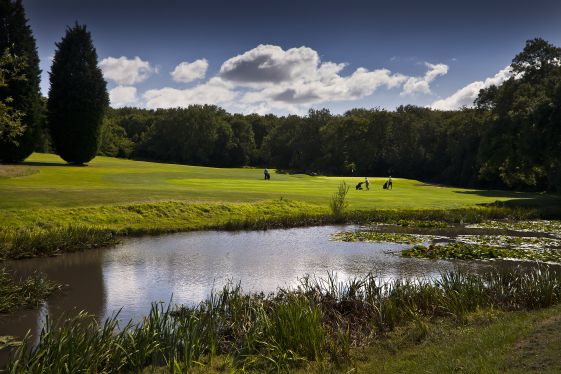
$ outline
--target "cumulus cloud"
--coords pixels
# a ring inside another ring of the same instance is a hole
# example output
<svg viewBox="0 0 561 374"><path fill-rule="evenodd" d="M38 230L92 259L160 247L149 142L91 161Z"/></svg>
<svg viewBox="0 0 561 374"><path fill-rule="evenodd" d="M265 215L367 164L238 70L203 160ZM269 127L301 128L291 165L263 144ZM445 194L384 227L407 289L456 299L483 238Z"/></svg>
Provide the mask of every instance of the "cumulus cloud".
<svg viewBox="0 0 561 374"><path fill-rule="evenodd" d="M471 83L456 91L450 96L446 98L434 101L430 106L431 108L441 110L455 110L465 106L469 107L472 106L474 101L477 97L480 90L491 86L492 85L499 85L510 78L512 75L510 67L505 67L492 77L488 78L483 81L476 81Z"/></svg>
<svg viewBox="0 0 561 374"><path fill-rule="evenodd" d="M118 58L110 57L101 60L99 64L106 79L111 80L120 85L131 85L142 82L149 78L152 74L157 72L155 68L151 66L148 61L144 61L138 56L132 59L131 60L124 56Z"/></svg>
<svg viewBox="0 0 561 374"><path fill-rule="evenodd" d="M179 89L168 87L148 90L141 96L147 108L159 108L182 107L194 104L217 104L231 111L266 113L274 111L301 113L313 105L336 101L358 100L368 96L380 89L401 89L404 94L430 94L430 85L437 77L447 74L448 66L441 64L426 64L427 72L419 77L396 73L384 68L376 69L357 68L345 74L348 64L322 61L317 51L307 47L290 48L285 50L278 46L270 45L259 45L257 47L224 61L217 75L205 82L186 89ZM191 63L185 62L178 65L171 74L174 81L187 82L203 78L209 63L202 59Z"/></svg>
<svg viewBox="0 0 561 374"><path fill-rule="evenodd" d="M424 63L428 69L426 73L423 77L411 77L407 79L403 87L403 90L400 94L401 96L412 95L419 93L422 94L431 94L430 84L433 80L439 76L446 75L448 71L448 66L444 64L436 64Z"/></svg>
<svg viewBox="0 0 561 374"><path fill-rule="evenodd" d="M265 112L276 109L291 112L303 112L309 105L325 102L333 101L356 100L371 95L380 87L393 88L398 87L408 78L400 74L392 74L388 69L379 69L371 71L361 67L348 76L339 76L340 65L336 70L330 65L328 68L320 67L316 73L315 79L308 77L280 84L246 92L239 102L247 107L246 111L260 111Z"/></svg>
<svg viewBox="0 0 561 374"><path fill-rule="evenodd" d="M170 73L174 81L182 83L186 83L191 82L195 80L204 78L209 65L207 59L199 59L191 63L187 62L182 62L176 66L174 70Z"/></svg>
<svg viewBox="0 0 561 374"><path fill-rule="evenodd" d="M242 84L250 84L259 83L272 84L294 80L299 77L315 73L320 60L318 53L314 50L306 47L292 48L285 51L280 46L266 45L261 45L242 54L229 59L222 64L219 74L222 79Z"/></svg>
<svg viewBox="0 0 561 374"><path fill-rule="evenodd" d="M115 107L132 106L138 103L137 91L136 87L130 86L117 86L109 91L109 95L111 106Z"/></svg>
<svg viewBox="0 0 561 374"><path fill-rule="evenodd" d="M148 108L165 108L184 107L196 104L215 104L220 105L234 100L238 94L233 90L231 86L219 78L216 77L211 79L207 82L188 89L178 89L167 87L149 90L144 93L143 97Z"/></svg>

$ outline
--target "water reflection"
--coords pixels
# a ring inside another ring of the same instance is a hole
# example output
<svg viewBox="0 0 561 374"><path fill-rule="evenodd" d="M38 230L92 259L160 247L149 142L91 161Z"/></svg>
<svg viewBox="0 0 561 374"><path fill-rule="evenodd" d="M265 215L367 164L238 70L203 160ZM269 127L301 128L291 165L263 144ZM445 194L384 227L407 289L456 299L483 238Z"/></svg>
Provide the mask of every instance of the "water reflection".
<svg viewBox="0 0 561 374"><path fill-rule="evenodd" d="M121 320L137 319L147 314L152 301L168 301L173 293L173 302L192 305L204 299L214 287L219 289L229 280L240 283L246 292L274 292L277 288L295 285L298 278L308 274L324 277L330 272L335 272L340 281L372 272L386 279L413 277L436 277L440 272L454 268L453 262L405 258L397 254L407 245L366 243L350 243L329 241L330 235L339 231L353 229L353 227L325 226L319 227L247 232L197 232L130 239L112 249L94 250L45 259L35 259L11 262L7 265L23 275L38 269L55 281L68 285L64 292L51 298L41 310L25 311L12 316L0 318L0 335L23 336L27 330L38 332L45 312L53 319L83 310L104 318L122 308ZM473 269L490 265L464 264Z"/></svg>

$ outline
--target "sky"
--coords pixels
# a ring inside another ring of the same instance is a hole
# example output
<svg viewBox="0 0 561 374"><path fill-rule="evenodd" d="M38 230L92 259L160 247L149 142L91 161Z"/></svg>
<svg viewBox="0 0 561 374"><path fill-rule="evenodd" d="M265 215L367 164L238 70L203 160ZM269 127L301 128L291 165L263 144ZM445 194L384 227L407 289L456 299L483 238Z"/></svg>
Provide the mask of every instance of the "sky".
<svg viewBox="0 0 561 374"><path fill-rule="evenodd" d="M75 23L86 24L92 35L113 107L134 106L145 108L185 107L192 104L214 104L236 113L304 114L311 108L327 108L336 114L353 108L382 108L390 110L409 104L449 110L471 105L480 89L493 84L499 84L509 77L508 65L529 39L541 37L561 47L561 0L508 1L479 0L465 1L394 1L230 0L181 1L103 0L22 0L36 39L41 62L43 95L48 93L48 73L55 50L67 27Z"/></svg>

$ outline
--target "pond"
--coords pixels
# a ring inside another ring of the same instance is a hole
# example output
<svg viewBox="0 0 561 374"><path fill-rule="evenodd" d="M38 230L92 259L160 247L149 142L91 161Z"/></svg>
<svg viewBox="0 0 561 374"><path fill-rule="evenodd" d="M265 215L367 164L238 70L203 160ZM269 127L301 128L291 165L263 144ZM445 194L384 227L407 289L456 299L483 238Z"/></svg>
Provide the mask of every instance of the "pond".
<svg viewBox="0 0 561 374"><path fill-rule="evenodd" d="M62 292L52 297L38 310L26 310L13 315L0 317L0 335L23 336L29 330L36 333L40 331L45 314L53 318L83 310L98 316L102 319L120 310L120 320L138 319L147 314L152 301L168 302L172 296L174 303L193 304L202 300L215 288L221 288L227 281L240 282L245 292L273 292L279 287L295 286L299 278L307 274L325 278L329 272L335 273L339 280L374 273L385 279L421 277L437 277L439 273L459 266L474 271L482 270L498 263L438 261L400 257L400 251L410 245L399 244L358 242L352 243L329 240L337 232L355 230L355 226L323 226L316 227L259 231L227 232L211 231L182 233L153 237L130 238L111 249L92 250L49 258L41 258L6 262L7 266L23 276L37 269L46 274L50 279L66 285Z"/></svg>

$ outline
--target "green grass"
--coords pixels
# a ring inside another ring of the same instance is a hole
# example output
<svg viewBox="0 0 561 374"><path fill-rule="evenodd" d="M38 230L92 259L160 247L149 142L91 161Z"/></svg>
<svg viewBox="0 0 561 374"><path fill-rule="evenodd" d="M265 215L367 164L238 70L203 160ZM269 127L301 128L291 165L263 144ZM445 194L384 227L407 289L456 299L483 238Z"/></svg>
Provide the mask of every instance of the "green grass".
<svg viewBox="0 0 561 374"><path fill-rule="evenodd" d="M505 313L495 311L477 312L461 325L454 324L449 321L442 321L437 324L429 324L419 340L419 333L415 334L416 325L398 330L386 339L371 347L355 351L354 355L356 372L377 374L388 373L478 373L559 373L561 358L561 347L558 330L561 325L561 319L558 318L561 308L559 306L538 311ZM542 332L544 325L548 326L557 316L554 335L555 339L551 339L550 334L544 336ZM529 340L533 347L528 349L525 345Z"/></svg>
<svg viewBox="0 0 561 374"><path fill-rule="evenodd" d="M479 222L485 218L526 217L546 216L548 211L559 212L559 197L555 195L461 189L424 184L415 180L394 179L394 190L388 191L380 188L384 179L371 177L371 191L357 191L352 188L363 177L315 177L303 175L273 174L271 181L263 181L261 169L242 168L226 169L143 162L97 156L87 167L67 166L58 156L49 154L34 154L22 165L0 165L4 177L0 178L0 258L20 258L101 246L113 243L116 236L148 234L205 229L260 229L348 222L364 223L373 221L396 222L405 218L418 221ZM343 181L352 186L345 200L348 205L346 213L335 216L329 211L329 201ZM19 170L31 168L34 173ZM497 202L505 206L490 205Z"/></svg>
<svg viewBox="0 0 561 374"><path fill-rule="evenodd" d="M385 178L370 176L371 191L356 191L353 186L365 177L315 177L304 175L273 174L270 182L262 180L262 169L240 168L225 169L134 161L105 157L97 157L86 167L67 166L58 156L49 154L33 154L24 163L39 172L23 177L0 179L0 210L30 208L71 207L168 200L216 202L253 202L283 198L326 206L342 180L351 186L348 199L351 209L371 209L375 208L392 209L450 209L509 200L545 200L544 204L558 197L538 194L453 188L425 184L419 181L394 178L394 189L390 191L380 188ZM0 166L2 169L14 166Z"/></svg>

